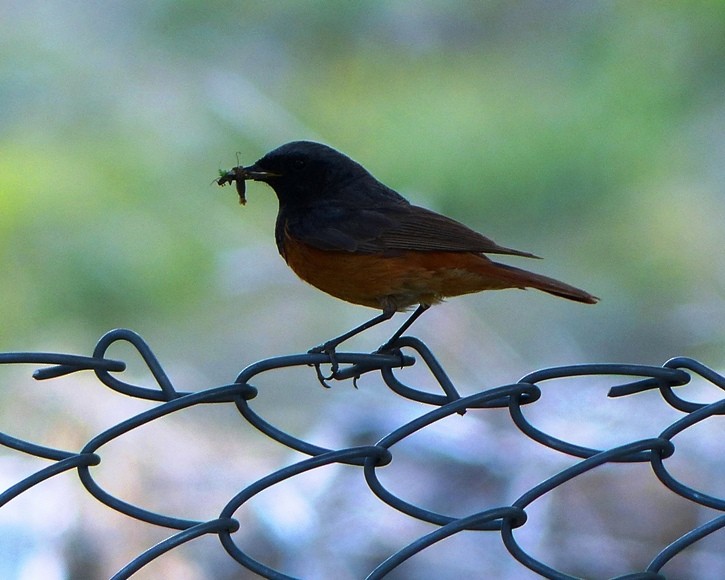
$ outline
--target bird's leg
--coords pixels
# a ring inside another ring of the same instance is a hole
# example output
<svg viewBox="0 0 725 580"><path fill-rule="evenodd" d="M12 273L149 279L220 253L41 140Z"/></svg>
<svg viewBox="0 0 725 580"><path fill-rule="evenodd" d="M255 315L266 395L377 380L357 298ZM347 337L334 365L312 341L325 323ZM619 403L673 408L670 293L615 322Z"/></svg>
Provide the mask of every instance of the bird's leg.
<svg viewBox="0 0 725 580"><path fill-rule="evenodd" d="M334 378L339 368L335 353L336 348L342 343L354 336L382 322L389 320L397 311L393 308L387 308L379 315L343 334L309 350L308 353L325 353L329 355L332 369L332 373L328 379Z"/></svg>
<svg viewBox="0 0 725 580"><path fill-rule="evenodd" d="M426 304L420 304L416 310L409 316L401 326L386 343L385 343L375 352L384 352L390 350L392 346L403 334L430 306Z"/></svg>
<svg viewBox="0 0 725 580"><path fill-rule="evenodd" d="M311 349L310 353L330 353L334 352L337 346L358 334L382 322L389 320L395 313L395 309L385 309L381 314L343 334Z"/></svg>

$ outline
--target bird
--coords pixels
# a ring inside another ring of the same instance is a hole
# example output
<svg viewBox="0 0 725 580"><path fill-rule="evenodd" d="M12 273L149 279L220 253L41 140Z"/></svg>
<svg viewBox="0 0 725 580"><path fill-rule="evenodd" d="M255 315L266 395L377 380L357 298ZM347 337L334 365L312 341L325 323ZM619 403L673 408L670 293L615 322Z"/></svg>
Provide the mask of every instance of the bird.
<svg viewBox="0 0 725 580"><path fill-rule="evenodd" d="M245 182L251 180L265 183L274 191L278 200L275 239L279 253L299 278L333 297L352 303L380 310L380 314L352 329L313 348L310 352L327 353L334 362L335 349L350 338L393 317L395 313L418 306L386 343L375 352L388 352L410 326L430 307L448 298L486 290L531 288L580 303L595 304L599 299L590 293L555 279L492 260L488 254L538 259L534 254L502 246L454 219L413 204L377 179L360 164L330 146L310 141L293 141L274 149L249 166L238 166L228 171L221 170L216 181L221 186L235 182L241 204L246 203Z"/></svg>

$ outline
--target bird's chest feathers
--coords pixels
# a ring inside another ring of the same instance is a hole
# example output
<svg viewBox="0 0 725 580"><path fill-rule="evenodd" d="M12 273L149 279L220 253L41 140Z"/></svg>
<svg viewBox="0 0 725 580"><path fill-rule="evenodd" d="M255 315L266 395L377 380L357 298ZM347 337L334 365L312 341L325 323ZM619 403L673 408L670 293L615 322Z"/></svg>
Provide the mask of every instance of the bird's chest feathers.
<svg viewBox="0 0 725 580"><path fill-rule="evenodd" d="M467 270L472 264L491 263L485 258L472 254L455 255L426 252L407 252L393 257L345 251L324 250L314 247L290 234L286 221L282 219L277 221L276 236L279 252L293 271L303 280L331 295L346 301L375 308L401 310L416 304L435 304L447 296L481 290L481 275Z"/></svg>

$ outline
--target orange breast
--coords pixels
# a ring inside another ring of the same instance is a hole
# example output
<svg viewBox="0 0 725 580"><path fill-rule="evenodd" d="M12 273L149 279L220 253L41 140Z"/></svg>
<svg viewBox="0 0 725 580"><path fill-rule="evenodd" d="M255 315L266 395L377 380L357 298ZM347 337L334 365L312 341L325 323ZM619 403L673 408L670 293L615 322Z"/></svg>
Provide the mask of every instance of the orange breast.
<svg viewBox="0 0 725 580"><path fill-rule="evenodd" d="M490 289L501 289L519 286L497 269L496 264L480 254L469 253L408 251L397 256L389 257L355 253L322 251L287 237L285 241L285 260L300 278L328 294L349 302L380 309L391 308L402 310L417 304L435 304L448 297Z"/></svg>

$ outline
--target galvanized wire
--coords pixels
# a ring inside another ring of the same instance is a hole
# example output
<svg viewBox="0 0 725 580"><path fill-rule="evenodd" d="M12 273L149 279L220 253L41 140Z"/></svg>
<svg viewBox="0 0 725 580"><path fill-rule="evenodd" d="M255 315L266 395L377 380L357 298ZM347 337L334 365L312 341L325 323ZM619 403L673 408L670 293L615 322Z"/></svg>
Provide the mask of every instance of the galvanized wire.
<svg viewBox="0 0 725 580"><path fill-rule="evenodd" d="M606 464L647 463L661 483L680 497L721 513L693 528L653 556L645 570L633 571L619 578L663 578L662 568L694 544L715 533L722 537L725 524L725 500L684 484L668 471L667 460L677 452L672 438L701 422L718 420L725 412L725 397L708 404L690 401L676 394L675 388L688 384L694 375L725 391L725 377L695 360L681 357L671 359L662 366L619 364L597 364L556 367L533 372L515 383L461 396L430 350L418 339L403 336L396 344L397 351L384 354L337 353L337 380L356 378L367 373L379 373L386 385L401 397L433 407L372 444L329 450L284 432L257 414L251 405L259 391L250 383L265 372L286 367L317 367L331 362L327 354L312 353L276 357L260 361L245 368L232 383L195 392L178 392L148 345L135 332L119 329L102 336L90 357L50 353L0 353L0 364L28 363L50 365L34 372L34 379L45 380L82 371L92 371L101 383L120 394L159 403L151 409L131 417L96 435L77 452L50 448L0 432L0 445L51 462L49 466L17 482L0 494L0 508L30 488L67 471L76 470L83 486L96 500L134 520L164 527L176 533L134 558L112 577L118 579L128 578L165 553L205 535L216 535L231 558L248 570L267 578L292 578L252 556L234 540L240 525L234 515L257 494L303 473L331 464L357 465L370 491L392 509L412 518L435 525L435 529L393 553L368 573L370 578L382 578L414 556L446 538L465 531L498 533L510 555L524 566L546 578L564 579L574 577L532 556L517 541L515 532L528 522L527 508L541 497L569 481ZM265 475L232 497L218 515L202 522L151 511L118 498L101 487L94 478L93 468L101 462L105 445L142 426L169 414L201 404L234 405L243 419L269 438L310 457ZM507 409L513 422L523 434L542 445L580 460L539 483L508 505L490 506L460 518L437 512L406 501L385 487L377 475L393 460L395 444L449 416L493 408ZM620 397L656 389L667 403L685 415L655 436L606 449L587 448L543 432L528 421L523 409L542 398L541 384L555 379L593 376L617 377L608 396ZM112 376L126 369L125 362L105 357L109 347L120 340L131 344L144 360L157 385L135 386ZM440 386L440 394L403 384L396 375L396 369L412 366L419 357Z"/></svg>

